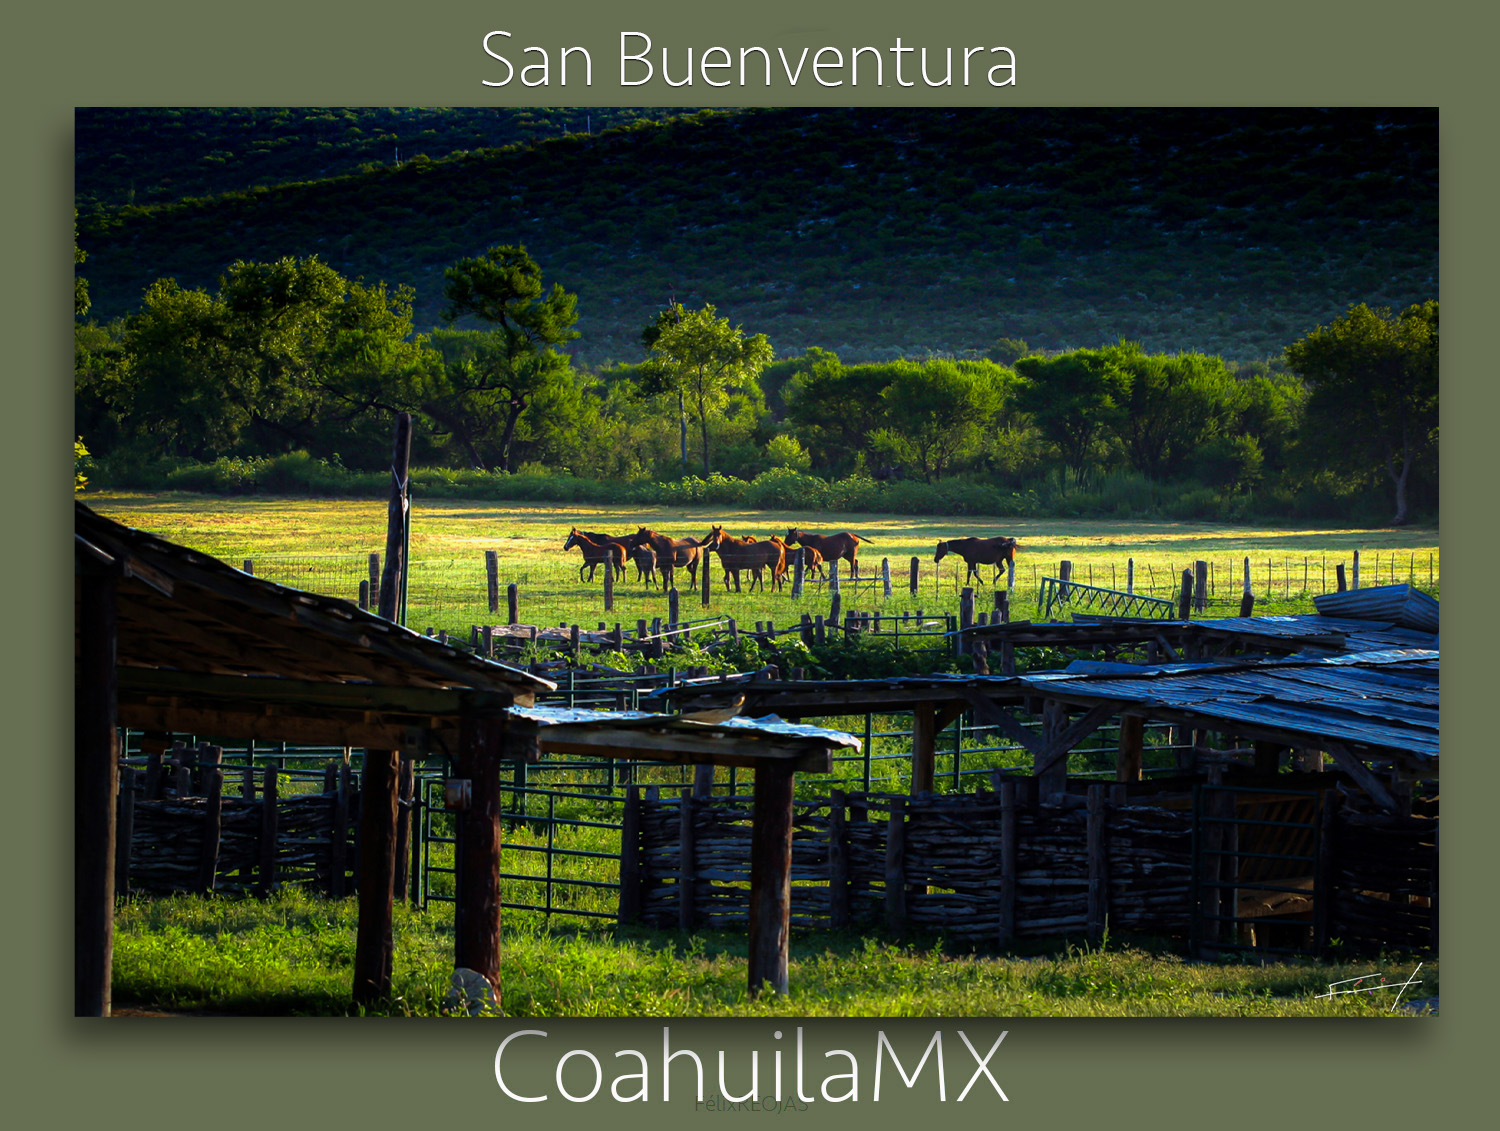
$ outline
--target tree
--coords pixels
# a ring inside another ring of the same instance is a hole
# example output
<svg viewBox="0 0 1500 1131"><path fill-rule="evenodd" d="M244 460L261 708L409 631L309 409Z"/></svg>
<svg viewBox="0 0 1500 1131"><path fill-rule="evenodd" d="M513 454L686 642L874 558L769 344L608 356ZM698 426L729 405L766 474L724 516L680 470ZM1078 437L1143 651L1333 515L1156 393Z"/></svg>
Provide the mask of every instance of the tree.
<svg viewBox="0 0 1500 1131"><path fill-rule="evenodd" d="M896 462L916 466L927 482L940 478L953 462L976 445L983 427L993 418L1003 401L1000 388L992 373L965 370L950 361L934 361L921 365L909 364L881 394L889 424L875 434L876 444L889 452Z"/></svg>
<svg viewBox="0 0 1500 1131"><path fill-rule="evenodd" d="M1057 447L1066 466L1074 472L1075 482L1082 485L1100 444L1113 433L1124 415L1131 379L1107 350L1078 350L1051 358L1034 356L1017 359L1014 369L1025 379L1018 392L1019 407L1030 413L1039 431Z"/></svg>
<svg viewBox="0 0 1500 1131"><path fill-rule="evenodd" d="M503 245L490 248L484 255L462 258L445 271L445 321L452 323L469 316L491 327L470 357L445 366L444 381L434 395L424 400L423 409L446 426L477 466L487 466L481 449L498 426L500 435L495 447L495 461L506 471L513 470L513 444L518 421L540 392L568 372L571 364L556 348L580 336L573 328L577 319L576 297L556 283L545 294L541 269L522 246Z"/></svg>
<svg viewBox="0 0 1500 1131"><path fill-rule="evenodd" d="M1103 351L1129 379L1128 395L1116 425L1131 465L1147 475L1161 480L1182 471L1191 457L1204 444L1224 433L1230 425L1240 395L1236 383L1221 358L1196 353L1176 354L1147 354L1138 343L1122 342Z"/></svg>
<svg viewBox="0 0 1500 1131"><path fill-rule="evenodd" d="M842 365L835 354L820 355L808 369L797 373L786 383L783 394L787 417L812 458L814 467L831 472L850 462L870 445L870 436L884 424L884 403L880 395L893 380L901 365Z"/></svg>
<svg viewBox="0 0 1500 1131"><path fill-rule="evenodd" d="M1326 465L1364 473L1382 466L1393 485L1395 509L1391 525L1408 522L1407 484L1414 464L1436 452L1438 433L1438 302L1433 300L1408 307L1398 315L1362 304L1352 305L1343 317L1304 336L1285 350L1287 365L1307 382L1310 390L1305 410L1304 428L1318 437L1318 449Z"/></svg>
<svg viewBox="0 0 1500 1131"><path fill-rule="evenodd" d="M642 339L651 355L645 368L655 389L678 392L681 405L690 401L700 430L704 476L711 473L709 422L711 412L724 406L732 391L753 387L760 372L775 356L764 333L747 337L741 328L731 326L727 318L716 318L716 308L710 303L700 310L688 311L675 303L643 330Z"/></svg>

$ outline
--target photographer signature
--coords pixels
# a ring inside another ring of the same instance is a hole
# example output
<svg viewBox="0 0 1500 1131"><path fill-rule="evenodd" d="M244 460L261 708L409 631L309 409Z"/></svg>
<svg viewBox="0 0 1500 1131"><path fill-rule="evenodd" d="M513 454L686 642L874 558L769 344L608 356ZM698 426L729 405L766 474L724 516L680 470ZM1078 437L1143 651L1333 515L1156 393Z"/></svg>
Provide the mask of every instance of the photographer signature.
<svg viewBox="0 0 1500 1131"><path fill-rule="evenodd" d="M1374 973L1330 983L1328 992L1316 996L1321 999L1347 994L1368 993L1389 989L1397 990L1396 997L1391 1006L1392 1013L1399 1006L1401 998L1411 986L1423 984L1415 977L1422 967L1423 963L1419 963L1406 980L1401 982L1388 982L1384 973ZM1373 979L1379 980L1367 985Z"/></svg>

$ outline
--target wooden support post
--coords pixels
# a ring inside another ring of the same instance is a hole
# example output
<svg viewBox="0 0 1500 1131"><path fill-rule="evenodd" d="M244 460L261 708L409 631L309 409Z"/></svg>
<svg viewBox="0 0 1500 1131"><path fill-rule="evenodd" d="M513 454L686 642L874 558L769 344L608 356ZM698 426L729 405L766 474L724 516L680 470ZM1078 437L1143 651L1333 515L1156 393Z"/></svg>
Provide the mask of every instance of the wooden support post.
<svg viewBox="0 0 1500 1131"><path fill-rule="evenodd" d="M1108 865L1106 787L1103 783L1089 784L1087 795L1086 846L1088 865L1087 936L1094 942L1101 940L1107 927L1110 879Z"/></svg>
<svg viewBox="0 0 1500 1131"><path fill-rule="evenodd" d="M1346 572L1344 563L1340 562L1336 566L1337 591L1341 593L1347 591Z"/></svg>
<svg viewBox="0 0 1500 1131"><path fill-rule="evenodd" d="M888 820L885 865L885 895L887 926L891 934L899 940L904 937L907 928L906 869L906 800L893 797Z"/></svg>
<svg viewBox="0 0 1500 1131"><path fill-rule="evenodd" d="M500 878L502 847L502 824L501 763L508 754L523 761L525 751L511 750L505 715L469 709L461 714L459 746L455 760L457 772L471 783L468 808L457 813L458 835L455 894L455 966L475 971L491 984L497 1010L502 1002L499 978L501 946L501 905Z"/></svg>
<svg viewBox="0 0 1500 1131"><path fill-rule="evenodd" d="M697 799L706 799L711 798L715 775L715 767L709 763L698 763L694 767L693 797Z"/></svg>
<svg viewBox="0 0 1500 1131"><path fill-rule="evenodd" d="M1133 557L1127 560L1127 569L1126 592L1132 595L1134 594L1134 585L1135 565Z"/></svg>
<svg viewBox="0 0 1500 1131"><path fill-rule="evenodd" d="M627 787L626 801L622 818L620 884L617 921L622 925L638 922L642 914L641 865L642 804L639 786L632 784Z"/></svg>
<svg viewBox="0 0 1500 1131"><path fill-rule="evenodd" d="M519 616L519 602L518 587L516 583L508 583L507 588L507 625L516 625L520 623Z"/></svg>
<svg viewBox="0 0 1500 1131"><path fill-rule="evenodd" d="M919 584L920 562L919 557L914 556L910 559L909 572L909 592L914 595L918 593Z"/></svg>
<svg viewBox="0 0 1500 1131"><path fill-rule="evenodd" d="M835 588L831 595L830 610L826 622L829 625L837 632L840 619L841 605L841 592Z"/></svg>
<svg viewBox="0 0 1500 1131"><path fill-rule="evenodd" d="M278 769L274 763L265 766L261 794L261 816L258 851L257 894L262 899L270 898L277 881L277 844L279 833L278 808Z"/></svg>
<svg viewBox="0 0 1500 1131"><path fill-rule="evenodd" d="M882 559L881 570L881 576L883 596L887 599L891 598L893 593L890 561L888 557Z"/></svg>
<svg viewBox="0 0 1500 1131"><path fill-rule="evenodd" d="M1120 782L1142 781L1142 764L1144 745L1144 729L1145 719L1141 716L1125 714L1121 716L1118 745L1116 780Z"/></svg>
<svg viewBox="0 0 1500 1131"><path fill-rule="evenodd" d="M805 578L804 549L799 545L793 556L792 570L793 574L791 595L794 600L802 597L804 588Z"/></svg>
<svg viewBox="0 0 1500 1131"><path fill-rule="evenodd" d="M783 995L788 992L788 953L794 786L794 770L786 762L763 762L755 768L751 836L751 879L749 939L749 993L754 998L766 988Z"/></svg>
<svg viewBox="0 0 1500 1131"><path fill-rule="evenodd" d="M399 752L395 750L365 750L360 792L357 872L359 911L354 962L353 997L356 1003L369 1003L389 997L394 963L393 925L399 795ZM399 413L396 418L387 519L385 564L380 578L378 616L395 623L400 617L400 597L405 569L406 518L409 506L409 464L412 424L411 413ZM340 785L341 805L348 791ZM342 889L342 873L336 879Z"/></svg>
<svg viewBox="0 0 1500 1131"><path fill-rule="evenodd" d="M494 550L485 550L487 606L490 614L497 614L499 610L498 553Z"/></svg>
<svg viewBox="0 0 1500 1131"><path fill-rule="evenodd" d="M997 943L1002 948L1009 946L1015 938L1018 885L1018 833L1019 811L1016 780L1007 777L999 783L1001 811L1001 865Z"/></svg>
<svg viewBox="0 0 1500 1131"><path fill-rule="evenodd" d="M1042 803L1053 803L1056 796L1066 792L1067 782L1067 753L1051 758L1050 765L1043 765L1042 754L1067 727L1067 709L1063 703L1056 701L1047 701L1043 709L1043 743L1034 758L1034 774Z"/></svg>
<svg viewBox="0 0 1500 1131"><path fill-rule="evenodd" d="M1356 549L1352 553L1352 565L1350 587L1353 590L1358 590L1361 584L1360 577L1360 551Z"/></svg>
<svg viewBox="0 0 1500 1131"><path fill-rule="evenodd" d="M368 556L368 574L369 588L372 595L378 595L380 586L381 568L380 554L372 552Z"/></svg>
<svg viewBox="0 0 1500 1131"><path fill-rule="evenodd" d="M117 725L117 581L115 576L91 573L75 574L78 636L75 689L74 823L74 973L76 1016L109 1016L111 1011L115 848L119 745Z"/></svg>
<svg viewBox="0 0 1500 1131"><path fill-rule="evenodd" d="M705 609L709 607L711 600L711 579L712 571L709 565L707 554L702 554L700 558L701 605Z"/></svg>
<svg viewBox="0 0 1500 1131"><path fill-rule="evenodd" d="M1200 612L1206 611L1208 595L1208 562L1199 559L1194 566L1194 597L1193 608Z"/></svg>
<svg viewBox="0 0 1500 1131"><path fill-rule="evenodd" d="M830 795L828 837L828 872L830 915L830 927L836 930L847 929L852 922L849 881L849 848L846 793L840 789L832 789Z"/></svg>
<svg viewBox="0 0 1500 1131"><path fill-rule="evenodd" d="M1253 611L1255 600L1253 593L1246 589L1242 594L1239 612L1239 617L1249 617L1253 615Z"/></svg>
<svg viewBox="0 0 1500 1131"><path fill-rule="evenodd" d="M223 778L221 769L222 747L203 745L198 748L198 759L204 778L203 790L205 798L202 835L195 889L204 894L214 891L222 831L222 794Z"/></svg>
<svg viewBox="0 0 1500 1131"><path fill-rule="evenodd" d="M370 600L371 586L368 579L362 579L359 583L358 596L358 607L364 611L368 611L370 607Z"/></svg>
<svg viewBox="0 0 1500 1131"><path fill-rule="evenodd" d="M411 844L413 837L412 817L415 806L415 766L412 758L400 758L398 765L398 810L394 850L395 866L393 897L395 901L404 901L410 888L411 878L414 872L410 866L412 857Z"/></svg>
<svg viewBox="0 0 1500 1131"><path fill-rule="evenodd" d="M935 747L937 727L937 708L935 703L925 702L913 705L913 743L910 794L914 796L932 790L935 776Z"/></svg>
<svg viewBox="0 0 1500 1131"><path fill-rule="evenodd" d="M675 585L668 590L668 616L667 621L669 629L675 628L680 620L680 602L678 590Z"/></svg>
<svg viewBox="0 0 1500 1131"><path fill-rule="evenodd" d="M829 591L836 599L840 593L840 559L832 558L825 562L829 579Z"/></svg>
<svg viewBox="0 0 1500 1131"><path fill-rule="evenodd" d="M697 892L695 802L692 792L684 788L680 797L678 846L679 860L677 889L678 895L678 929L690 933L696 925L696 896Z"/></svg>

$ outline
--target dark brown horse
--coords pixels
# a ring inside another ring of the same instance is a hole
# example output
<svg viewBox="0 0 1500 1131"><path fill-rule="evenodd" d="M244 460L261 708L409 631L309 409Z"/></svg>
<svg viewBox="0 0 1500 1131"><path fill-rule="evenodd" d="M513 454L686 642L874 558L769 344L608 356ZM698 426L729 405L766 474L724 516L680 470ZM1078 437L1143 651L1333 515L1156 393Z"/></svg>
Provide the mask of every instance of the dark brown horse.
<svg viewBox="0 0 1500 1131"><path fill-rule="evenodd" d="M616 578L623 578L625 551L623 545L613 542L599 542L573 527L563 547L564 552L577 545L583 556L583 563L579 568L580 581L584 581L584 569L588 568L588 580L592 581L598 564L606 564L615 571Z"/></svg>
<svg viewBox="0 0 1500 1131"><path fill-rule="evenodd" d="M583 536L595 542L618 544L637 568L637 581L644 581L648 588L654 584L656 577L656 568L654 552L648 549L634 547L629 537L621 537L599 532L579 531Z"/></svg>
<svg viewBox="0 0 1500 1131"><path fill-rule="evenodd" d="M770 566L773 585L779 588L785 575L786 546L778 537L766 542L758 542L751 536L735 538L724 533L721 526L715 525L704 543L706 553L711 547L718 553L724 570L726 591L732 578L736 593L741 590L740 575L745 569L752 572L751 590L758 584L764 590L763 570Z"/></svg>
<svg viewBox="0 0 1500 1131"><path fill-rule="evenodd" d="M965 579L972 577L977 581L982 581L979 567L986 564L994 566L995 572L992 584L1004 573L1007 565L1014 562L1018 546L1017 540L1009 537L998 536L990 538L969 537L938 542L934 560L939 563L948 553L954 553L966 561L968 568Z"/></svg>
<svg viewBox="0 0 1500 1131"><path fill-rule="evenodd" d="M676 568L688 568L691 585L696 588L698 567L705 544L709 539L699 540L691 538L673 539L642 526L636 534L625 539L631 549L649 547L655 554L656 566L661 575L663 587L672 587Z"/></svg>
<svg viewBox="0 0 1500 1131"><path fill-rule="evenodd" d="M785 541L789 545L796 544L816 549L825 561L846 560L850 563L853 576L858 577L857 553L860 543L873 541L873 539L847 532L827 536L808 533L796 528L789 528Z"/></svg>

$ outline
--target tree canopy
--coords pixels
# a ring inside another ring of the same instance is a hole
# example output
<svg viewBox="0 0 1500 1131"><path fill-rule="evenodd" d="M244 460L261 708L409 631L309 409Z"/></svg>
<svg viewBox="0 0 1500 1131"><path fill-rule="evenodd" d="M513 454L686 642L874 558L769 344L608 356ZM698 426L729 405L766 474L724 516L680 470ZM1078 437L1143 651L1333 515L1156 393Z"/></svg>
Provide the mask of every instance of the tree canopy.
<svg viewBox="0 0 1500 1131"><path fill-rule="evenodd" d="M1312 331L1285 350L1287 365L1307 382L1310 390L1306 408L1306 427L1316 434L1318 456L1329 467L1360 473L1382 468L1392 483L1394 498L1393 526L1408 522L1408 484L1413 468L1435 456L1438 436L1438 301L1430 300L1393 314L1387 309L1374 310L1362 303L1352 306L1342 318Z"/></svg>

